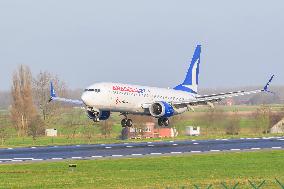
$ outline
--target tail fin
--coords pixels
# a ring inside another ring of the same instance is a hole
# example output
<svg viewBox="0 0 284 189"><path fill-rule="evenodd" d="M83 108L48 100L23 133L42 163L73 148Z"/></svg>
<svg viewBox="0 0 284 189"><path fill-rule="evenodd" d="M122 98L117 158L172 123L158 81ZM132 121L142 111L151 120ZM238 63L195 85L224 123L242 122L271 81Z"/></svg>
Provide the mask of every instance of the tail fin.
<svg viewBox="0 0 284 189"><path fill-rule="evenodd" d="M197 94L198 90L199 76L199 69L200 59L201 49L201 45L197 45L193 56L191 62L189 69L188 69L186 77L182 84L179 85L174 88L175 90L179 90L191 93Z"/></svg>

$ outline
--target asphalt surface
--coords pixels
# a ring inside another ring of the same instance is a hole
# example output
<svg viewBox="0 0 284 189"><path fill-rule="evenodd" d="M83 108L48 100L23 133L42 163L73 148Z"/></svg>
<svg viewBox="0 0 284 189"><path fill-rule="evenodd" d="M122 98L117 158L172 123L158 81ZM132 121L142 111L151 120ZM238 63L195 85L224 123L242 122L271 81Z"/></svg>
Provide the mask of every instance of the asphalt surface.
<svg viewBox="0 0 284 189"><path fill-rule="evenodd" d="M284 149L284 136L282 137L252 138L230 139L200 140L179 141L157 142L130 143L112 144L83 145L61 146L32 147L28 148L6 148L0 149L0 163L24 162L57 161L67 159L89 159L129 157L155 156L162 155L192 154L197 153L209 153L229 151L254 151L272 149Z"/></svg>

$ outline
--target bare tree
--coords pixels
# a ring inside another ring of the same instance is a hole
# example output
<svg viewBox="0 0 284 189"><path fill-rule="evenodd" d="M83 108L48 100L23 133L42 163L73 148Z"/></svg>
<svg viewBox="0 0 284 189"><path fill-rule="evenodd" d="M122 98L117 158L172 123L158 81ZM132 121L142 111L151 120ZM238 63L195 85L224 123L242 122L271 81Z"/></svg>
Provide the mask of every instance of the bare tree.
<svg viewBox="0 0 284 189"><path fill-rule="evenodd" d="M240 131L240 117L237 110L234 110L233 114L229 116L228 117L225 121L225 126L226 134L231 135L238 135Z"/></svg>
<svg viewBox="0 0 284 189"><path fill-rule="evenodd" d="M267 106L260 106L262 107L258 108L254 114L255 123L254 126L254 131L257 132L267 133L269 132L270 120L271 109Z"/></svg>
<svg viewBox="0 0 284 189"><path fill-rule="evenodd" d="M32 136L33 142L34 143L37 137L44 134L45 130L44 123L39 115L35 116L34 116L31 121L29 126L28 135L31 136Z"/></svg>
<svg viewBox="0 0 284 189"><path fill-rule="evenodd" d="M12 121L18 132L18 135L25 136L27 133L28 127L33 117L37 115L37 112L35 107L33 103L32 90L31 82L32 80L32 76L30 71L28 67L26 66L21 65L18 70L14 73L13 78L13 83L11 92L12 96L11 117Z"/></svg>
<svg viewBox="0 0 284 189"><path fill-rule="evenodd" d="M60 111L62 106L56 103L48 103L48 102L50 98L50 82L52 81L56 90L57 94L61 96L66 96L67 94L67 87L65 83L65 82L60 81L60 79L56 76L54 76L50 73L46 71L45 72L41 72L34 78L33 79L33 93L36 105L40 111L44 121L48 122L51 121L50 118L54 117L54 115L57 115L59 111Z"/></svg>

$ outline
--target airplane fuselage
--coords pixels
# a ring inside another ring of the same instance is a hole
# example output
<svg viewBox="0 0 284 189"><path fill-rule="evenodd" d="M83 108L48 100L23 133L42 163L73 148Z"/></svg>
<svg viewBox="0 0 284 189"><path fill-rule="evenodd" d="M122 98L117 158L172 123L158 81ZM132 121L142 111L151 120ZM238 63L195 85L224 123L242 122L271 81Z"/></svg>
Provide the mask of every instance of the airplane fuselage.
<svg viewBox="0 0 284 189"><path fill-rule="evenodd" d="M145 106L149 105L152 103L160 101L167 102L180 102L189 101L195 99L195 95L187 92L179 91L173 89L169 89L152 87L136 85L125 84L119 83L96 83L84 89L86 90L82 95L81 99L85 103L87 107L91 107L96 109L114 112L124 112L140 114L149 114L149 112L145 112Z"/></svg>

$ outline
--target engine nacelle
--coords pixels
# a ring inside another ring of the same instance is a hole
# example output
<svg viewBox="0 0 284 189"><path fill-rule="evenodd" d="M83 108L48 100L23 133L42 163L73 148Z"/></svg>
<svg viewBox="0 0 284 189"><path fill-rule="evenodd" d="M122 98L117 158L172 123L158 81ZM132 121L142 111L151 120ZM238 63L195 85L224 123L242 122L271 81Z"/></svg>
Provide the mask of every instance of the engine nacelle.
<svg viewBox="0 0 284 189"><path fill-rule="evenodd" d="M160 101L162 102L156 102L151 105L149 109L150 113L153 117L170 117L174 115L175 113L174 109L171 105L166 102Z"/></svg>
<svg viewBox="0 0 284 189"><path fill-rule="evenodd" d="M89 118L94 120L96 119L103 120L107 120L110 116L110 111L98 111L100 112L92 111L88 110L87 113L87 114Z"/></svg>

